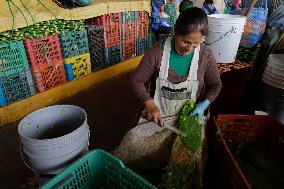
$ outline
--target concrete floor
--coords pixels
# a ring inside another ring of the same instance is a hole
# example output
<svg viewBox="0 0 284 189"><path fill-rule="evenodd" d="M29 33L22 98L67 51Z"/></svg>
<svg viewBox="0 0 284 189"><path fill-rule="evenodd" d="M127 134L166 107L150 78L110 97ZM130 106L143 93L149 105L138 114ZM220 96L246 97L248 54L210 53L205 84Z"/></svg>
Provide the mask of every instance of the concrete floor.
<svg viewBox="0 0 284 189"><path fill-rule="evenodd" d="M90 145L90 149L99 148L108 151L114 150L124 135L128 130L136 125L140 115L139 107L129 89L129 74L125 74L94 86L93 87L57 104L73 104L85 109L88 115L88 122L91 132ZM34 174L26 167L21 158L19 149L20 147L20 140L17 132L17 128L19 121L0 127L0 141L1 145L0 152L0 189L18 189L18 188L33 189L37 188L36 180ZM215 161L208 156L208 165L209 165L204 188L214 189L216 185L220 189L220 183L215 183L217 179L215 175L218 168L214 167ZM222 110L222 104L227 104L226 98L223 97L226 92L222 92L224 93L220 98L215 105L212 105L212 110L218 108ZM152 176L143 175L153 183ZM236 108L234 107L224 112L234 112ZM210 146L214 146L213 142L209 142ZM211 132L215 137L215 132ZM215 110L215 113L220 112ZM227 92L232 89L228 89Z"/></svg>
<svg viewBox="0 0 284 189"><path fill-rule="evenodd" d="M90 149L98 148L110 151L114 149L119 143L126 131L135 126L137 118L139 118L139 107L133 98L129 91L129 74L126 74L102 83L91 88L58 104L71 104L79 106L84 109L85 109L88 115L88 122L91 132L90 145ZM35 188L35 178L32 172L24 165L19 152L20 140L17 131L17 127L20 120L4 126L0 128L0 141L1 145L0 152L0 188L3 189L31 188Z"/></svg>

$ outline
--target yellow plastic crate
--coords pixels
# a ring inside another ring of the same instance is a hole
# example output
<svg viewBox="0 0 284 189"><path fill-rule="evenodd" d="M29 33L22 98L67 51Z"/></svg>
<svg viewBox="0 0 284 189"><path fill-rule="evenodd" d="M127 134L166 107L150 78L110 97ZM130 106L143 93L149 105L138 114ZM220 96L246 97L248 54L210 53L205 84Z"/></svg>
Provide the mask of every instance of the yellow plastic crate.
<svg viewBox="0 0 284 189"><path fill-rule="evenodd" d="M66 74L67 80L75 80L91 73L91 67L90 54L88 53L65 59L64 60L64 66Z"/></svg>

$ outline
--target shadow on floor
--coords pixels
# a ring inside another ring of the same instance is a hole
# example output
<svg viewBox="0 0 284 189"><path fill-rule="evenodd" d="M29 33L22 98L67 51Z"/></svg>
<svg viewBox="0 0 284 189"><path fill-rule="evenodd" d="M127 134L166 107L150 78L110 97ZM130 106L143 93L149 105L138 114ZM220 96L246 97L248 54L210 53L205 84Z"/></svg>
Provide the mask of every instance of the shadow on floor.
<svg viewBox="0 0 284 189"><path fill-rule="evenodd" d="M135 126L139 117L139 107L130 91L129 80L129 74L126 74L101 83L86 90L57 104L69 104L76 105L82 108L87 112L88 118L88 122L91 132L90 145L90 149L99 148L108 151L112 151L117 146L124 135L129 129ZM0 184L2 189L33 188L33 173L25 165L22 160L19 152L20 140L17 131L17 126L20 120L4 126L0 128L0 140L1 144L0 153Z"/></svg>

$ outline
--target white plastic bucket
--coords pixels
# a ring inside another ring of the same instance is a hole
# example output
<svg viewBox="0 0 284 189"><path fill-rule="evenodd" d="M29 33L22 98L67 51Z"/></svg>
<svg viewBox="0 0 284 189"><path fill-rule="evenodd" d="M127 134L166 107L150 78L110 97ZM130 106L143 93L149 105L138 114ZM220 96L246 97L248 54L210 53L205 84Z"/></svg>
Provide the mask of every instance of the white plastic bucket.
<svg viewBox="0 0 284 189"><path fill-rule="evenodd" d="M235 59L238 49L240 41L246 21L246 17L238 15L220 14L213 14L208 16L209 32L206 38L205 42L213 52L215 56L217 63L234 63Z"/></svg>
<svg viewBox="0 0 284 189"><path fill-rule="evenodd" d="M87 115L85 111L77 106L69 105L56 105L41 109L30 114L23 119L18 126L18 130L23 146L23 150L28 157L31 168L39 174L56 174L59 172L71 163L85 154L88 150L90 132L89 131L89 127L87 123Z"/></svg>

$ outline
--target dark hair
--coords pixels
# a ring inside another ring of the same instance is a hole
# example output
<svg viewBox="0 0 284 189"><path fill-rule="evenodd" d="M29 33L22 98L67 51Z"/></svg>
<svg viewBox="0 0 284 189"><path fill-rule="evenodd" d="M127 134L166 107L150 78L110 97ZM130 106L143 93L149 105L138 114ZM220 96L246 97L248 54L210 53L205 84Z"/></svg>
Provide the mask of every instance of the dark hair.
<svg viewBox="0 0 284 189"><path fill-rule="evenodd" d="M194 7L181 12L181 13L178 18L174 27L175 35L186 35L192 32L196 31L200 31L203 35L207 35L208 31L208 23L207 16L203 10L199 8Z"/></svg>
<svg viewBox="0 0 284 189"><path fill-rule="evenodd" d="M182 12L189 8L192 8L193 6L193 2L189 0L184 0L180 3L179 8L179 12Z"/></svg>
<svg viewBox="0 0 284 189"><path fill-rule="evenodd" d="M205 0L203 4L204 5L213 4L214 3L213 0Z"/></svg>

